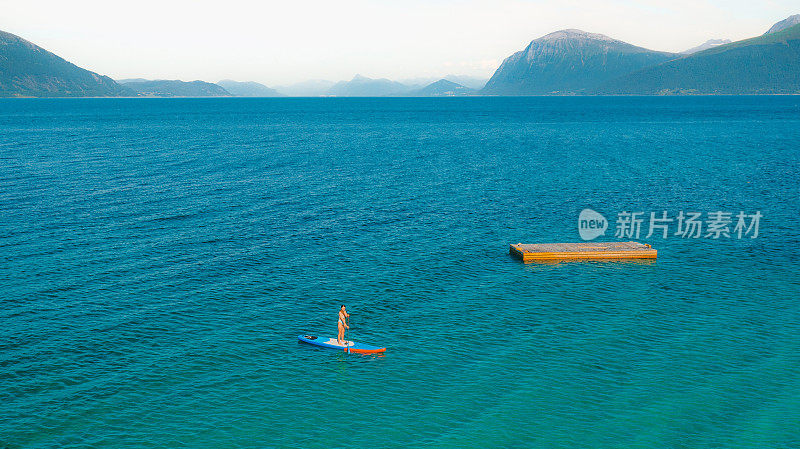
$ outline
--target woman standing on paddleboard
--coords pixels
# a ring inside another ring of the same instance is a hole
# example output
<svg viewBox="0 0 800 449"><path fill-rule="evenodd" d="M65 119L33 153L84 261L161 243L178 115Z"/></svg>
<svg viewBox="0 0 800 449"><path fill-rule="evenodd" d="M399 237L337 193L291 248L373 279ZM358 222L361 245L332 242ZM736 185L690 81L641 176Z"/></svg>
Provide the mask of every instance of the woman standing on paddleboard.
<svg viewBox="0 0 800 449"><path fill-rule="evenodd" d="M338 314L338 331L337 342L341 344L344 340L344 335L345 329L349 329L349 325L347 323L347 319L350 315L346 311L345 305L342 305Z"/></svg>

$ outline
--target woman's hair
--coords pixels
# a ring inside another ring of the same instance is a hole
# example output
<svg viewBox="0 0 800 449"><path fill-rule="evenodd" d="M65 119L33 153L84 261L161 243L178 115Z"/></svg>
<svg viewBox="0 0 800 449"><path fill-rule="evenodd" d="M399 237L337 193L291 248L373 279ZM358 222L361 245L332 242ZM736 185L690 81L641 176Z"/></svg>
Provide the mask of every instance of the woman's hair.
<svg viewBox="0 0 800 449"><path fill-rule="evenodd" d="M340 308L340 309L345 308L345 306L343 303Z"/></svg>

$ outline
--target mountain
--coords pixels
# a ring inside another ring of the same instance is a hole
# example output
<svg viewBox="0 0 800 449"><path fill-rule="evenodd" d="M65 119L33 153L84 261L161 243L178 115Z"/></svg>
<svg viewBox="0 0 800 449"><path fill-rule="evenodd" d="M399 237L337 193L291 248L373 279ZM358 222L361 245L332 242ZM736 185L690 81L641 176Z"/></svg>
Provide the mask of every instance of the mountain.
<svg viewBox="0 0 800 449"><path fill-rule="evenodd" d="M486 84L488 80L484 77L477 77L461 75L446 75L443 79L463 86L470 89L477 90L482 89Z"/></svg>
<svg viewBox="0 0 800 449"><path fill-rule="evenodd" d="M663 94L800 94L800 23L777 32L712 48L678 59L632 73L608 82L598 88L594 93L607 94L640 94L644 95Z"/></svg>
<svg viewBox="0 0 800 449"><path fill-rule="evenodd" d="M474 94L474 90L453 82L443 79L441 79L420 89L413 90L404 94L406 96L424 97L445 96L462 96Z"/></svg>
<svg viewBox="0 0 800 449"><path fill-rule="evenodd" d="M202 81L194 81L188 82L177 80L142 80L136 79L132 81L126 80L120 80L124 87L131 89L141 96L154 97L213 97L232 96L232 94L219 85Z"/></svg>
<svg viewBox="0 0 800 449"><path fill-rule="evenodd" d="M686 55L692 54L711 48L717 47L717 46L731 43L731 40L727 39L711 39L698 46L693 47L680 53Z"/></svg>
<svg viewBox="0 0 800 449"><path fill-rule="evenodd" d="M357 74L351 81L342 81L334 85L328 90L327 95L333 96L350 97L376 97L402 94L409 91L409 87L400 83L386 79L371 79Z"/></svg>
<svg viewBox="0 0 800 449"><path fill-rule="evenodd" d="M795 14L783 20L778 22L771 27L764 35L767 35L778 32L791 27L795 25L800 24L800 14Z"/></svg>
<svg viewBox="0 0 800 449"><path fill-rule="evenodd" d="M413 89L419 89L424 87L441 79L443 79L461 85L470 89L477 90L483 88L488 80L484 78L462 75L454 75L450 74L443 77L425 77L400 79L397 81Z"/></svg>
<svg viewBox="0 0 800 449"><path fill-rule="evenodd" d="M133 92L115 82L111 78L83 69L28 41L10 33L0 31L0 97L70 97L135 96Z"/></svg>
<svg viewBox="0 0 800 449"><path fill-rule="evenodd" d="M284 96L278 92L264 85L253 81L247 82L239 82L231 80L222 80L216 83L216 84L222 87L233 95L240 97L279 97Z"/></svg>
<svg viewBox="0 0 800 449"><path fill-rule="evenodd" d="M632 45L603 35L570 29L552 33L533 41L522 51L516 53L506 59L497 70L482 90L481 94L498 95L535 95L583 93L607 81L628 73L675 58L675 54L654 51Z"/></svg>
<svg viewBox="0 0 800 449"><path fill-rule="evenodd" d="M140 82L149 81L149 80L142 78L131 78L127 79L119 79L115 80L117 83L122 84L133 82Z"/></svg>
<svg viewBox="0 0 800 449"><path fill-rule="evenodd" d="M432 83L437 81L443 78L437 77L432 77L427 77L404 78L396 80L396 81L408 87L409 90L413 90L420 89Z"/></svg>

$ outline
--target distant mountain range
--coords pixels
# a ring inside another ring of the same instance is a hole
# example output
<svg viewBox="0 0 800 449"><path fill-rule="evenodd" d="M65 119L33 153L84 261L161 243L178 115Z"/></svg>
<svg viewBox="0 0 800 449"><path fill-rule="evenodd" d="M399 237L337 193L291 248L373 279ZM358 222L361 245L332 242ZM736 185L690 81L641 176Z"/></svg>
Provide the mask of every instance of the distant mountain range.
<svg viewBox="0 0 800 449"><path fill-rule="evenodd" d="M473 77L450 75L440 79L436 78L419 78L396 81L385 79L374 79L357 74L353 79L336 83L329 81L320 80L306 81L286 86L277 86L274 90L286 96L344 96L348 97L381 96L438 96L457 95L474 94L475 90L481 88L487 80ZM450 92L442 81L453 84L457 89L450 94L444 92Z"/></svg>
<svg viewBox="0 0 800 449"><path fill-rule="evenodd" d="M275 90L286 96L295 97L314 97L326 95L330 88L336 83L332 81L324 80L308 80L285 86L276 86Z"/></svg>
<svg viewBox="0 0 800 449"><path fill-rule="evenodd" d="M230 80L222 80L216 83L216 84L224 88L226 91L235 96L242 97L280 97L284 95L262 84L253 81L245 82L241 82Z"/></svg>
<svg viewBox="0 0 800 449"><path fill-rule="evenodd" d="M445 79L441 79L422 88L409 91L404 94L406 96L429 97L450 96L460 96L473 95L475 90Z"/></svg>
<svg viewBox="0 0 800 449"><path fill-rule="evenodd" d="M713 39L679 54L651 50L602 35L573 29L558 31L534 40L524 49L506 58L486 84L480 79L450 75L441 79L423 78L401 82L385 79L374 79L356 75L353 79L336 83L318 80L271 88L255 82L221 81L215 84L202 81L127 79L118 81L81 68L15 35L0 31L0 97L82 97L147 96L168 97L249 96L258 97L281 96L344 96L348 97L399 96L517 95L638 95L703 94L800 94L800 13L776 23L764 35L736 42Z"/></svg>
<svg viewBox="0 0 800 449"><path fill-rule="evenodd" d="M727 39L711 39L698 46L693 47L680 53L686 55L692 54L711 48L731 43L731 40Z"/></svg>
<svg viewBox="0 0 800 449"><path fill-rule="evenodd" d="M373 97L397 95L405 92L409 90L408 86L398 82L385 79L372 79L360 75L356 75L351 81L342 81L333 85L325 94L329 96L358 97Z"/></svg>
<svg viewBox="0 0 800 449"><path fill-rule="evenodd" d="M219 85L202 81L194 81L188 82L177 80L157 80L129 79L127 80L119 80L119 83L135 92L140 96L153 97L221 97L232 96L232 94Z"/></svg>
<svg viewBox="0 0 800 449"><path fill-rule="evenodd" d="M331 96L358 97L405 96L459 96L472 94L474 90L453 82L443 79L435 81L425 86L409 85L386 79L372 79L357 74L352 80L337 83L327 90L326 95Z"/></svg>
<svg viewBox="0 0 800 449"><path fill-rule="evenodd" d="M438 81L443 80L458 84L473 90L478 90L484 87L488 79L479 77L449 74L443 77L428 77L405 79L397 80L400 82L412 88L418 89Z"/></svg>

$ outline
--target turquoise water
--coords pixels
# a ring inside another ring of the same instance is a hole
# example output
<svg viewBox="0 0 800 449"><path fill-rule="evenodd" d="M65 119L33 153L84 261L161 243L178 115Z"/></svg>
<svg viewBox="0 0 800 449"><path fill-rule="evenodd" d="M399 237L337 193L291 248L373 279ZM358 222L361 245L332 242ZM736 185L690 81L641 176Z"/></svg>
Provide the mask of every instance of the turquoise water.
<svg viewBox="0 0 800 449"><path fill-rule="evenodd" d="M161 99L1 100L0 109L0 447L594 447L797 447L800 443L800 254L800 97L608 98L320 99ZM762 212L758 238L638 238L660 250L658 261L524 264L508 256L508 243L578 241L577 216L586 207L613 221L621 211ZM296 343L298 333L335 336L337 308L344 302L352 314L351 339L388 347L385 356L348 355Z"/></svg>

